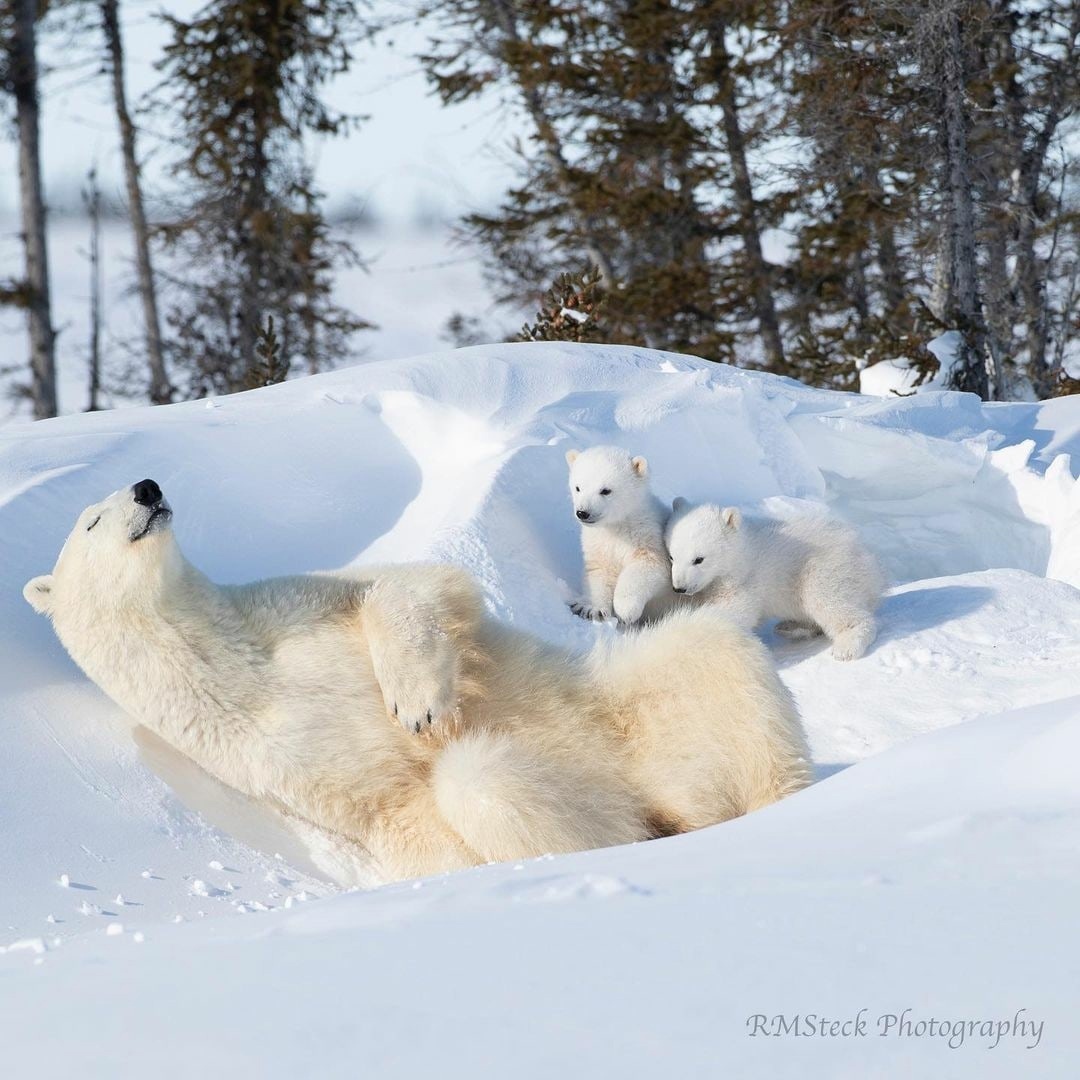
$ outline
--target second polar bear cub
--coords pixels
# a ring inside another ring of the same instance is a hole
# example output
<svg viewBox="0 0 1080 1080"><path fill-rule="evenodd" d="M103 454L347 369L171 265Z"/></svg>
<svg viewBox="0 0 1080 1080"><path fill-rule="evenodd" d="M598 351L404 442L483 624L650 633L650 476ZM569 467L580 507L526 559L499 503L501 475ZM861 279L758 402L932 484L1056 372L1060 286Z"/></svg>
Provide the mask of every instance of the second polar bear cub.
<svg viewBox="0 0 1080 1080"><path fill-rule="evenodd" d="M668 516L667 508L650 490L647 460L614 446L596 446L584 451L570 450L565 456L570 469L569 483L575 515L582 527L585 595L570 605L573 612L586 619L601 620L613 616L624 625L658 617L670 609L674 600L664 540L664 526Z"/></svg>
<svg viewBox="0 0 1080 1080"><path fill-rule="evenodd" d="M706 505L692 507L682 498L676 499L666 533L674 590L720 606L738 623L751 631L770 619L779 619L778 632L791 637L812 636L822 631L831 640L833 656L840 661L862 657L877 636L875 613L880 600L884 580L875 558L863 547L854 531L837 521L817 516L784 521L744 519L737 508Z"/></svg>

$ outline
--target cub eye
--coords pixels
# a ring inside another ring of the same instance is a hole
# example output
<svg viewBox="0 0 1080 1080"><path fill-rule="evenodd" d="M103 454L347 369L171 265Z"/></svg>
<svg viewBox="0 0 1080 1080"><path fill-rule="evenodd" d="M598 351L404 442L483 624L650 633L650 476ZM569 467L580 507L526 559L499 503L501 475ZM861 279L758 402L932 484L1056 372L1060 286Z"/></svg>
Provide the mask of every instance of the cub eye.
<svg viewBox="0 0 1080 1080"><path fill-rule="evenodd" d="M701 565L704 561L704 557L698 556L693 561L693 565Z"/></svg>
<svg viewBox="0 0 1080 1080"><path fill-rule="evenodd" d="M100 515L94 519L94 520L86 529L87 532L91 531L99 522L101 519L101 515Z"/></svg>
<svg viewBox="0 0 1080 1080"><path fill-rule="evenodd" d="M604 488L600 490L600 496L608 496L612 493L610 488Z"/></svg>
<svg viewBox="0 0 1080 1080"><path fill-rule="evenodd" d="M580 487L576 486L575 487L575 492L580 493Z"/></svg>

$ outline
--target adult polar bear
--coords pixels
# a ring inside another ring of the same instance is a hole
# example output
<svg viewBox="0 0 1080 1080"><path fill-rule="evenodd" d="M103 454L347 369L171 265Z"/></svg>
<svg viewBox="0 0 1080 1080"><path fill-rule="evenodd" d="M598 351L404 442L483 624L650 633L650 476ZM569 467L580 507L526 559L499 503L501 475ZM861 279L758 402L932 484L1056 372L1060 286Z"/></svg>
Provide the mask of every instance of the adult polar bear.
<svg viewBox="0 0 1080 1080"><path fill-rule="evenodd" d="M23 593L35 609L50 616L61 642L86 674L129 713L225 783L363 846L386 881L491 861L615 844L718 822L772 802L808 783L806 750L796 712L761 643L707 612L686 613L584 659L571 658L486 616L477 587L467 572L447 566L413 564L274 579L236 587L215 586L182 556L171 527L172 512L156 482L144 480L83 511L50 574L30 580Z"/></svg>

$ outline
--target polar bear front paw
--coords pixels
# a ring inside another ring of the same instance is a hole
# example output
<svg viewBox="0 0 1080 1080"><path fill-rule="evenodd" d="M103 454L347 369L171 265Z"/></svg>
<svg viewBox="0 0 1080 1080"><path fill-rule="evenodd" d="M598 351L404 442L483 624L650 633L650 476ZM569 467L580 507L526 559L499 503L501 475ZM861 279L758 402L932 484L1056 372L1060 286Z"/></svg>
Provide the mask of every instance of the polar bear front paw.
<svg viewBox="0 0 1080 1080"><path fill-rule="evenodd" d="M603 621L608 618L609 612L601 608L592 606L588 600L578 600L571 603L569 606L572 613L584 619L591 621Z"/></svg>
<svg viewBox="0 0 1080 1080"><path fill-rule="evenodd" d="M428 639L425 650L417 650L404 646L373 651L375 673L389 717L410 733L418 735L428 733L438 727L453 723L458 719L457 682L457 654L448 642Z"/></svg>
<svg viewBox="0 0 1080 1080"><path fill-rule="evenodd" d="M457 713L456 709L445 705L426 708L413 704L404 706L396 701L391 710L391 716L409 733L418 735L430 732L437 726L442 727L455 722Z"/></svg>

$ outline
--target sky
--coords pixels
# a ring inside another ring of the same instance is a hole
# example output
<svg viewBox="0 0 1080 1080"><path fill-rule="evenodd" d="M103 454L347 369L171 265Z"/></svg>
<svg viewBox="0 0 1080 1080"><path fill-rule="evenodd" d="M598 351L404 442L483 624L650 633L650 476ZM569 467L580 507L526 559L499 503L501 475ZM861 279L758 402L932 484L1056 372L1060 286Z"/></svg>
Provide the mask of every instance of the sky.
<svg viewBox="0 0 1080 1080"><path fill-rule="evenodd" d="M413 54L423 46L426 32L407 24L376 43L356 48L354 67L331 86L326 96L338 108L370 117L354 134L313 147L316 175L331 204L364 203L389 223L413 220L419 213L455 217L474 207L492 205L511 177L505 148L521 131L519 121L495 99L445 108L431 94ZM46 193L54 203L73 202L90 165L96 162L104 191L121 192L122 172L108 80L95 74L93 52L100 40L96 24L72 32L52 25L42 40L42 61L49 70L44 85L43 157ZM203 5L187 0L162 4L157 0L125 0L121 5L130 99L135 102L161 78L153 66L169 34L156 15L163 10L179 17L189 17ZM139 144L149 188L164 180L168 157L149 119L141 118L146 125ZM17 204L16 154L13 141L0 142L0 211L10 216Z"/></svg>

